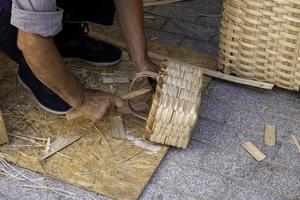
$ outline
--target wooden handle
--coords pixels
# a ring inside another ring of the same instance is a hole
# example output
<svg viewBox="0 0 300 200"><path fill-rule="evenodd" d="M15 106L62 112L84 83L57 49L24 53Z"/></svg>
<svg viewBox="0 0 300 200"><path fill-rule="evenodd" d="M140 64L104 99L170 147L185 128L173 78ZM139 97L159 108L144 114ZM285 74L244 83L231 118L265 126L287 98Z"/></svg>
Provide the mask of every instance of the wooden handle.
<svg viewBox="0 0 300 200"><path fill-rule="evenodd" d="M145 94L151 91L153 89L141 89L139 90L133 91L129 93L128 94L121 97L123 99L127 101L128 100ZM74 111L74 112L67 113L66 116L66 117L68 121L73 120L77 118L82 117L83 115L82 113L78 111Z"/></svg>
<svg viewBox="0 0 300 200"><path fill-rule="evenodd" d="M139 90L133 91L129 93L128 94L121 97L122 99L127 100L143 95L153 90L151 89L141 89Z"/></svg>

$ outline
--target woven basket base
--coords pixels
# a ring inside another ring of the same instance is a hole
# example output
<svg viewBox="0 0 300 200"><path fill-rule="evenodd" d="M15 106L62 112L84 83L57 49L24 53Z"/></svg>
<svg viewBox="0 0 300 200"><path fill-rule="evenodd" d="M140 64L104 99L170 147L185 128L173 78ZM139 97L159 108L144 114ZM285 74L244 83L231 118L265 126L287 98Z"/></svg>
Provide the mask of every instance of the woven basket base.
<svg viewBox="0 0 300 200"><path fill-rule="evenodd" d="M202 78L202 73L200 69L186 66L183 64L168 61L162 69L160 74L157 79L158 84L157 85L155 96L154 96L150 113L148 117L145 135L145 138L153 142L169 145L181 148L186 148L189 142L192 130L197 119L201 96Z"/></svg>

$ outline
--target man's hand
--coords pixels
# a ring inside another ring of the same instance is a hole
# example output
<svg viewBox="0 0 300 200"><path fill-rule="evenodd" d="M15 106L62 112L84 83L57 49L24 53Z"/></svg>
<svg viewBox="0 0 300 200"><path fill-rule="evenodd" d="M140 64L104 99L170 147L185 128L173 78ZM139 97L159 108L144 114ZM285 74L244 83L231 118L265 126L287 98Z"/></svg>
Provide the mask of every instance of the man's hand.
<svg viewBox="0 0 300 200"><path fill-rule="evenodd" d="M95 122L100 120L109 115L116 109L118 109L124 107L125 103L125 101L119 97L114 95L109 94L99 90L95 90L87 89L83 91L82 104L79 108L76 109L79 111L87 117Z"/></svg>
<svg viewBox="0 0 300 200"><path fill-rule="evenodd" d="M120 108L124 106L124 101L119 97L108 94L98 90L87 90L82 87L79 81L75 79L73 75L66 69L64 63L55 46L52 39L29 33L19 31L18 38L18 44L24 55L31 69L38 79L51 89L74 108L78 110L91 119L95 121L100 120L114 108Z"/></svg>

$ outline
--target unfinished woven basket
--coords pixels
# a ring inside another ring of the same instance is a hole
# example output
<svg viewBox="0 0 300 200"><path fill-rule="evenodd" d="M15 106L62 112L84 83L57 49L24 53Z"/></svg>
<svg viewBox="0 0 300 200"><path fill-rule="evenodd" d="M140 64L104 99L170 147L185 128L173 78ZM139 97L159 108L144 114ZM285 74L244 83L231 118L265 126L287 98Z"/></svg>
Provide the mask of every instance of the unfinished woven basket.
<svg viewBox="0 0 300 200"><path fill-rule="evenodd" d="M152 103L151 109L147 119L147 123L144 138L154 142L169 145L181 148L186 148L189 142L192 130L197 119L201 96L202 78L202 74L201 69L192 67L176 62L169 61L161 65L161 70L157 78L157 82L156 91Z"/></svg>
<svg viewBox="0 0 300 200"><path fill-rule="evenodd" d="M299 91L300 81L300 0L224 0L223 17L221 27L219 63L219 68L228 74L233 73L239 76L262 81L273 83L278 86L286 89Z"/></svg>

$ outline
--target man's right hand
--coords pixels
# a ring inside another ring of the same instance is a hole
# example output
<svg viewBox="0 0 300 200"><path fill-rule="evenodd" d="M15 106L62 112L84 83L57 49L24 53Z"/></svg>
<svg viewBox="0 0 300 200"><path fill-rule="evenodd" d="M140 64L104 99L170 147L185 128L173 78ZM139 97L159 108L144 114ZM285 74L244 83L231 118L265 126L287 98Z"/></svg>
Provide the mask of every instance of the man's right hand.
<svg viewBox="0 0 300 200"><path fill-rule="evenodd" d="M116 109L118 109L124 107L125 103L125 102L122 98L99 90L85 89L83 92L82 103L80 107L76 109L87 117L95 122L100 120L104 118L106 116L111 114Z"/></svg>

